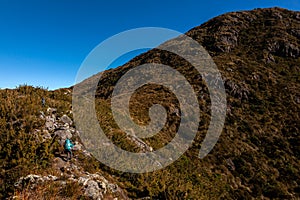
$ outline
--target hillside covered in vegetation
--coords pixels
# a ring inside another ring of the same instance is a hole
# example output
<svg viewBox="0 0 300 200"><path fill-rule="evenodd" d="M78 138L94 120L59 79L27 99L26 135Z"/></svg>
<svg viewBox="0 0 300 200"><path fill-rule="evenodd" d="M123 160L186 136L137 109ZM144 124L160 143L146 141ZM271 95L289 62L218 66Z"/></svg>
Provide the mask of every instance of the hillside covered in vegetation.
<svg viewBox="0 0 300 200"><path fill-rule="evenodd" d="M73 121L72 110L72 88L53 91L27 86L21 86L14 90L0 90L0 194L0 198L32 199L161 199L300 199L300 91L300 13L279 8L270 8L224 14L188 31L186 35L200 43L209 52L219 69L225 84L227 99L227 114L223 131L214 149L203 159L198 158L199 150L208 128L211 115L208 89L200 74L184 59L167 51L153 49L133 59L124 65L101 73L96 95L96 109L99 122L106 135L117 145L123 149L133 152L141 152L157 150L172 140L180 122L179 116L173 113L175 109L181 110L174 94L164 87L150 84L138 89L130 100L130 113L135 122L144 125L149 123L148 111L152 104L161 104L166 108L168 119L163 129L155 136L145 139L139 139L131 136L119 129L112 116L110 99L116 83L128 70L146 63L158 63L170 66L185 76L197 94L201 116L197 134L191 148L172 164L158 171L140 174L127 173L114 170L98 162L85 148L81 143L80 134ZM64 160L62 141L67 137L71 137L77 148L74 159L69 163ZM88 85L92 79L99 78L100 73L83 82ZM47 101L45 107L41 103L42 97Z"/></svg>

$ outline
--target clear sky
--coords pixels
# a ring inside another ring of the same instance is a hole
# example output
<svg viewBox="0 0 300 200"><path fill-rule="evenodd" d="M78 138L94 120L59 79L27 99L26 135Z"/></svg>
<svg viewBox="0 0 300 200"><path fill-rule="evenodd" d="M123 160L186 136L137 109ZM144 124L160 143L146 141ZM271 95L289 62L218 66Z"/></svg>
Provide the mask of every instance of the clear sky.
<svg viewBox="0 0 300 200"><path fill-rule="evenodd" d="M0 88L14 88L21 84L46 87L53 89L70 86L74 84L77 72L82 62L89 52L101 42L110 37L125 30L142 27L160 27L172 29L181 32L185 32L194 27L199 25L216 16L226 12L278 6L292 10L300 10L300 0L188 0L182 1L172 0L77 0L0 0ZM118 65L133 57L136 53L124 57L113 64Z"/></svg>

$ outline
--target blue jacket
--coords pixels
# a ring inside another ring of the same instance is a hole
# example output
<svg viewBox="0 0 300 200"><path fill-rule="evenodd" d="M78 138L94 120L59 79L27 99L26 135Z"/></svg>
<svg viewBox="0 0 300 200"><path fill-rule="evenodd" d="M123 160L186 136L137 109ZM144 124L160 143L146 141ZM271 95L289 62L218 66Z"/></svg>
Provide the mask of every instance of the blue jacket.
<svg viewBox="0 0 300 200"><path fill-rule="evenodd" d="M65 144L65 149L67 150L71 150L73 146L74 146L70 140L71 139L66 139Z"/></svg>

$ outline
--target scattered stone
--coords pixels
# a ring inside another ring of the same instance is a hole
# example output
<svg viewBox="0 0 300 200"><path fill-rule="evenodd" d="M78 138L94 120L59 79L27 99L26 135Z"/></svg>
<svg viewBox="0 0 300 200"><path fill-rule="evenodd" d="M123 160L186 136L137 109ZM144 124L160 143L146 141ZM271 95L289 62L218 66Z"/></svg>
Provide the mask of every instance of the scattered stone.
<svg viewBox="0 0 300 200"><path fill-rule="evenodd" d="M51 175L46 176L42 176L31 174L24 177L22 177L13 185L17 188L21 188L28 184L30 184L30 188L32 189L36 187L37 184L42 183L48 181L55 181L59 178L58 177Z"/></svg>
<svg viewBox="0 0 300 200"><path fill-rule="evenodd" d="M233 69L228 67L229 68L226 68L227 71L232 72L233 72Z"/></svg>
<svg viewBox="0 0 300 200"><path fill-rule="evenodd" d="M81 151L83 147L80 143L76 141L74 145L73 150L77 151Z"/></svg>
<svg viewBox="0 0 300 200"><path fill-rule="evenodd" d="M40 111L40 115L39 118L41 119L45 119L45 115L43 111Z"/></svg>
<svg viewBox="0 0 300 200"><path fill-rule="evenodd" d="M109 183L107 186L107 189L111 191L112 193L116 193L118 190L118 185Z"/></svg>
<svg viewBox="0 0 300 200"><path fill-rule="evenodd" d="M70 182L77 182L83 186L84 191L84 195L94 200L99 200L104 198L104 195L108 193L113 194L119 193L120 195L124 196L124 195L120 188L116 184L112 184L101 175L96 173L97 174L90 174L86 172L86 173L81 174L77 179L73 174L69 175L70 177L66 179ZM56 176L51 175L43 176L31 174L25 177L21 177L14 185L17 189L22 189L29 186L31 190L40 184L52 182L56 181L58 183L63 186L67 184L67 180L61 180ZM62 166L66 163L58 158L55 159L56 163L61 163L57 167L61 166L67 170L65 171L69 171L77 167L76 165L72 165L67 167Z"/></svg>
<svg viewBox="0 0 300 200"><path fill-rule="evenodd" d="M53 108L49 108L51 107L47 108L47 113L51 114L55 114L57 111L57 109Z"/></svg>
<svg viewBox="0 0 300 200"><path fill-rule="evenodd" d="M230 80L226 80L225 83L225 88L228 93L241 100L248 100L248 95L249 97L250 92L248 88L241 85L239 85L236 83Z"/></svg>
<svg viewBox="0 0 300 200"><path fill-rule="evenodd" d="M82 150L82 152L85 156L90 157L91 157L91 153L86 150Z"/></svg>
<svg viewBox="0 0 300 200"><path fill-rule="evenodd" d="M66 115L63 115L60 119L60 121L64 123L65 124L72 125L73 121Z"/></svg>
<svg viewBox="0 0 300 200"><path fill-rule="evenodd" d="M268 41L268 51L275 55L279 56L284 57L298 58L300 55L300 50L298 46L298 45L291 43L291 42L279 39L278 40Z"/></svg>
<svg viewBox="0 0 300 200"><path fill-rule="evenodd" d="M97 182L93 180L89 180L86 185L85 193L84 194L89 197L96 200L104 198L103 197L103 195L101 191Z"/></svg>
<svg viewBox="0 0 300 200"><path fill-rule="evenodd" d="M67 138L70 139L72 138L72 134L71 134L70 130L58 130L54 132L55 135L59 137L59 142L62 146Z"/></svg>
<svg viewBox="0 0 300 200"><path fill-rule="evenodd" d="M69 129L71 132L73 136L76 132L76 129L71 127Z"/></svg>
<svg viewBox="0 0 300 200"><path fill-rule="evenodd" d="M90 174L88 172L86 176L83 176L78 179L78 183L83 184L81 185L85 186L85 195L93 199L102 199L103 197L107 192L114 193L120 192L118 185L110 183L101 175L99 174Z"/></svg>
<svg viewBox="0 0 300 200"><path fill-rule="evenodd" d="M56 126L55 128L55 115L54 117L52 116L46 116L45 119L46 119L45 126L47 130L51 131L55 130Z"/></svg>
<svg viewBox="0 0 300 200"><path fill-rule="evenodd" d="M231 159L231 158L227 159L226 158L226 162L227 164L229 169L233 171L235 170L235 166L232 160Z"/></svg>
<svg viewBox="0 0 300 200"><path fill-rule="evenodd" d="M48 130L43 130L43 136L42 134L43 140L43 141L47 140L52 139L51 135Z"/></svg>

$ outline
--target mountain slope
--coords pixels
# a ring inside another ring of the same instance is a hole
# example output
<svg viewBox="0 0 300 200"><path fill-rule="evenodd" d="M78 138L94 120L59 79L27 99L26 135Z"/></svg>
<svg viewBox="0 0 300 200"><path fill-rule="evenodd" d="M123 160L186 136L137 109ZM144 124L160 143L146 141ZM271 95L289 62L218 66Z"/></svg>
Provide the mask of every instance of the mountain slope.
<svg viewBox="0 0 300 200"><path fill-rule="evenodd" d="M96 196L89 196L87 191L94 191L104 198L133 199L144 198L149 199L300 199L300 144L299 127L300 95L299 91L300 81L299 55L300 51L300 13L279 8L270 8L224 14L190 30L186 34L203 45L212 56L222 75L227 95L227 115L223 131L215 147L204 159L199 159L198 154L209 125L211 113L211 102L206 84L199 73L185 60L170 52L154 49L138 56L123 66L103 72L82 83L86 86L101 75L96 94L96 109L100 125L111 140L120 147L131 152L145 152L159 149L172 140L181 122L176 110L180 111L179 103L174 94L165 87L153 84L149 84L137 90L130 99L130 115L137 124L144 125L150 122L148 110L154 104L161 104L166 108L168 117L166 125L158 134L150 138L142 139L128 135L121 130L113 119L110 106L111 95L118 80L130 69L146 63L160 63L170 66L183 74L192 86L198 97L201 119L196 137L190 149L176 161L167 167L151 173L138 174L124 173L105 166L86 154L84 148L77 153L77 158L70 164L60 162L62 148L59 143L62 136L69 130L74 140L81 144L74 123L66 128L60 119L66 114L72 121L71 102L71 91L67 89L52 91L24 86L20 87L15 90L0 90L1 105L0 120L1 133L0 142L0 164L1 168L0 179L0 198L13 197L26 199L35 196L46 199L88 199ZM31 184L19 187L23 181L34 177L38 180L52 177L49 184L38 184L38 188L30 189ZM104 195L101 184L106 183L104 179L110 180L104 186L115 185L121 190L116 191L112 189ZM48 106L57 109L55 116L46 114ZM41 105L41 96L46 98L47 108ZM50 138L44 138L46 129L50 134ZM52 125L46 122L49 118L54 119ZM40 110L47 115L42 120ZM176 44L176 40L167 41L171 44ZM96 186L91 189L89 185ZM62 169L59 165L65 165Z"/></svg>
<svg viewBox="0 0 300 200"><path fill-rule="evenodd" d="M201 113L201 121L196 140L192 148L180 159L170 166L159 172L148 175L138 175L133 182L138 181L133 185L146 184L146 192L159 198L172 197L171 190L175 193L173 197L184 198L199 198L200 192L203 198L268 198L292 198L299 197L299 121L299 83L300 13L278 8L270 8L224 14L190 30L186 34L203 45L213 57L223 77L227 95L227 119L221 137L211 153L202 160L197 160L197 151L208 127L210 112L210 102L205 84L193 67L183 59L171 53L156 49L151 50L135 58L123 66L116 69L106 71L102 74L98 86L96 97L107 100L107 106L103 102L98 108L110 106L110 99L114 86L122 75L136 66L148 63L161 63L172 67L184 74L197 92ZM149 85L138 90L131 99L131 113L136 122L142 124L147 124L149 120L147 108L156 103L160 103L167 108L169 120L165 128L155 137L143 141L155 149L159 149L170 141L178 123L171 112L174 107L178 107L174 96L166 89L159 86ZM117 127L112 119L109 125L103 122L102 126ZM152 181L164 187L160 189L154 189L155 185ZM122 147L122 141L115 141ZM100 122L103 116L99 116ZM184 172L179 169L184 168ZM215 187L211 187L212 182Z"/></svg>

